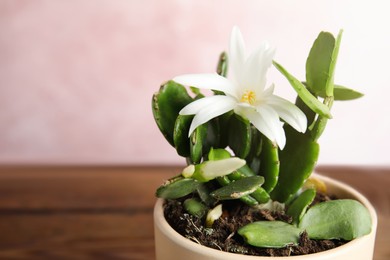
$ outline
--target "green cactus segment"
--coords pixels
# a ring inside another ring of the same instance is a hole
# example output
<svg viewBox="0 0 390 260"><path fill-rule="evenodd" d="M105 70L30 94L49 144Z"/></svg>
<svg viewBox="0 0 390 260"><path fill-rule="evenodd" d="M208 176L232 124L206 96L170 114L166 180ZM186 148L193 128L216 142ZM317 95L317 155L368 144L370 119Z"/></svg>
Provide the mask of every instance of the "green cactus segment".
<svg viewBox="0 0 390 260"><path fill-rule="evenodd" d="M216 201L210 194L212 192L212 188L210 187L209 183L199 183L197 187L197 192L200 198L206 205L210 206L214 205Z"/></svg>
<svg viewBox="0 0 390 260"><path fill-rule="evenodd" d="M190 155L190 141L188 137L188 133L190 128L190 125L194 116L192 115L179 115L175 121L173 137L174 143L177 153L181 156L185 157L189 157Z"/></svg>
<svg viewBox="0 0 390 260"><path fill-rule="evenodd" d="M183 204L184 207L187 212L196 217L201 218L207 213L208 209L208 207L196 198L191 198L186 200L185 200Z"/></svg>
<svg viewBox="0 0 390 260"><path fill-rule="evenodd" d="M215 119L219 122L218 123L220 131L219 134L220 134L219 138L219 148L226 148L229 144L229 124L230 120L234 113L233 110L222 115Z"/></svg>
<svg viewBox="0 0 390 260"><path fill-rule="evenodd" d="M243 196L240 198L239 199L246 204L250 206L254 206L259 204L257 200L251 196L249 195L245 195L247 196ZM232 181L226 176L222 176L224 177L219 177L216 179L218 183L222 186L226 186L232 183ZM211 192L210 195L212 196ZM213 198L215 199L214 196Z"/></svg>
<svg viewBox="0 0 390 260"><path fill-rule="evenodd" d="M236 114L231 116L229 124L229 132L228 141L230 148L234 151L235 155L241 158L246 158L251 150L251 126L250 121Z"/></svg>
<svg viewBox="0 0 390 260"><path fill-rule="evenodd" d="M193 100L188 94L185 87L173 81L169 81L161 86L159 92L155 93L152 99L152 110L154 118L160 130L168 142L174 147L173 135L175 122L180 110L189 103L193 101Z"/></svg>
<svg viewBox="0 0 390 260"><path fill-rule="evenodd" d="M177 199L185 196L192 193L192 192L196 191L198 184L199 183L195 180L186 178L185 178L174 181L175 182L170 182L159 187L156 192L156 196L160 198L169 199Z"/></svg>
<svg viewBox="0 0 390 260"><path fill-rule="evenodd" d="M191 135L190 138L190 158L192 163L197 164L201 162L202 157L205 152L205 145L204 140L206 140L208 129L207 123L201 125L197 127Z"/></svg>
<svg viewBox="0 0 390 260"><path fill-rule="evenodd" d="M244 196L248 195L252 193L259 187L264 183L264 178L260 176L254 176L245 178L232 182L231 182L227 185L216 190L211 193L211 195L215 198L219 200L225 200L238 199Z"/></svg>
<svg viewBox="0 0 390 260"><path fill-rule="evenodd" d="M371 219L370 214L366 208L362 204L355 200L342 199L338 200L327 201L317 204L309 209L302 219L299 228L306 230L310 238L315 239L339 239L350 240L369 234L371 231Z"/></svg>
<svg viewBox="0 0 390 260"><path fill-rule="evenodd" d="M310 133L312 137L313 141L317 141L320 137L325 129L328 121L328 118L322 117L323 116L318 116L318 117L313 125L309 127ZM326 97L324 100L324 104L331 108L333 104L333 97Z"/></svg>
<svg viewBox="0 0 390 260"><path fill-rule="evenodd" d="M252 124L251 129L252 134L251 139L251 147L250 151L248 155L245 159L252 170L257 173L260 169L260 162L261 164L260 156L262 149L262 135Z"/></svg>
<svg viewBox="0 0 390 260"><path fill-rule="evenodd" d="M223 149L217 149L211 148L208 154L208 158L210 161L214 161L218 160L231 158L231 155L227 150Z"/></svg>
<svg viewBox="0 0 390 260"><path fill-rule="evenodd" d="M288 245L297 245L300 237L301 230L290 224L280 221L258 221L249 224L243 227L238 230L238 234L242 236L247 243L253 246L259 247L270 248L282 248Z"/></svg>
<svg viewBox="0 0 390 260"><path fill-rule="evenodd" d="M292 202L287 211L287 214L291 216L293 219L293 224L298 225L300 222L308 207L313 201L316 195L316 190L314 189L308 189L303 192Z"/></svg>
<svg viewBox="0 0 390 260"><path fill-rule="evenodd" d="M276 144L275 144L270 140L263 135L262 141L263 139L262 151L260 155L260 160L261 162L260 167L259 174L265 178L265 182L262 186L267 192L271 192L274 188L278 182L279 170L280 163L279 160L278 148Z"/></svg>
<svg viewBox="0 0 390 260"><path fill-rule="evenodd" d="M271 194L271 198L280 202L285 202L295 195L300 188L313 171L319 155L319 147L318 143L313 141L309 135L299 133L289 126L285 124L285 130L287 142L285 148L279 153L280 161L280 169L278 182Z"/></svg>
<svg viewBox="0 0 390 260"><path fill-rule="evenodd" d="M237 170L237 171L240 175L240 176L244 177L248 177L256 175L255 174L254 172L247 164L245 165Z"/></svg>
<svg viewBox="0 0 390 260"><path fill-rule="evenodd" d="M250 196L254 198L258 203L262 204L266 203L270 200L270 196L268 192L264 189L262 187L258 187Z"/></svg>
<svg viewBox="0 0 390 260"><path fill-rule="evenodd" d="M217 66L217 74L221 75L221 76L225 77L227 76L228 64L228 57L226 53L227 52L222 52L219 57L219 58Z"/></svg>
<svg viewBox="0 0 390 260"><path fill-rule="evenodd" d="M343 101L356 99L361 97L365 95L361 93L352 89L342 86L338 85L334 85L334 100L338 100Z"/></svg>
<svg viewBox="0 0 390 260"><path fill-rule="evenodd" d="M315 112L320 115L328 118L332 118L329 108L318 100L305 86L305 85L293 76L284 68L281 65L274 61L273 63L276 68L284 75L294 89L305 104L311 109Z"/></svg>
<svg viewBox="0 0 390 260"><path fill-rule="evenodd" d="M329 78L327 82L326 89L326 96L329 97L334 96L334 74L338 57L339 50L341 42L343 31L344 30L340 30L337 37L335 45L333 51L331 61L329 68Z"/></svg>
<svg viewBox="0 0 390 260"><path fill-rule="evenodd" d="M314 121L316 117L316 113L307 106L298 95L295 102L295 104L305 115L307 119L307 125L310 126Z"/></svg>
<svg viewBox="0 0 390 260"><path fill-rule="evenodd" d="M333 71L331 71L331 64L334 64L333 60L333 55L335 48L335 44L336 40L332 34L327 32L321 32L318 37L313 44L306 62L306 78L307 86L315 95L326 96L333 96Z"/></svg>

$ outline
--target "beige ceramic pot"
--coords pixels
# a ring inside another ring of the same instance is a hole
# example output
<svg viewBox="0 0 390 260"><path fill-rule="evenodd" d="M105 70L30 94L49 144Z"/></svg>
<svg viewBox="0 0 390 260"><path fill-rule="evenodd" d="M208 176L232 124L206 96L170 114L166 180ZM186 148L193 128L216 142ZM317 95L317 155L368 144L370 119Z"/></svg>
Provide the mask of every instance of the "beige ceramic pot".
<svg viewBox="0 0 390 260"><path fill-rule="evenodd" d="M178 233L168 224L163 215L163 199L158 199L155 205L154 212L155 246L157 260L170 260L174 259L183 260L228 260L232 259L249 260L269 260L270 257L249 256L224 252L200 245L182 236ZM368 200L361 194L349 186L342 183L323 176L313 175L317 178L322 180L326 183L329 194L334 194L341 198L350 199L356 199L366 206L370 213L372 218L372 230L370 234L354 240L334 249L318 253L308 255L284 257L277 257L278 259L295 260L362 260L368 260L373 258L374 247L377 224L377 216L375 210Z"/></svg>

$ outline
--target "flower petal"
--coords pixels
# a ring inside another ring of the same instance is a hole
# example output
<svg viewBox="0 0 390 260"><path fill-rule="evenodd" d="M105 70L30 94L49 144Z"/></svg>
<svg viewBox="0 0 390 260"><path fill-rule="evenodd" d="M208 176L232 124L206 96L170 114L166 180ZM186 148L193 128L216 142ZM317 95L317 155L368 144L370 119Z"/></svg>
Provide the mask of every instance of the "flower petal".
<svg viewBox="0 0 390 260"><path fill-rule="evenodd" d="M276 142L280 149L284 148L286 141L285 133L282 126L282 122L280 122L278 114L270 107L267 105L262 105L262 106L255 108L236 107L235 112L248 118L253 125L263 134L269 139L274 142Z"/></svg>
<svg viewBox="0 0 390 260"><path fill-rule="evenodd" d="M183 85L189 86L193 86L198 88L216 90L224 92L225 94L229 94L233 96L237 96L234 85L226 78L219 75L215 73L205 73L203 74L187 74L178 76L173 78L173 81Z"/></svg>
<svg viewBox="0 0 390 260"><path fill-rule="evenodd" d="M230 40L228 57L229 59L229 67L230 67L232 71L233 77L237 83L241 81L241 72L246 58L245 51L245 44L241 33L238 27L234 26L232 30Z"/></svg>
<svg viewBox="0 0 390 260"><path fill-rule="evenodd" d="M271 106L278 114L280 118L281 118L291 126L298 131L303 133L306 131L307 125L307 119L305 115L299 108L289 101L277 96L273 95L271 95L267 100L267 104Z"/></svg>
<svg viewBox="0 0 390 260"><path fill-rule="evenodd" d="M215 96L210 96L195 100L184 107L179 113L181 115L191 115L199 113L202 109L222 100L231 100L231 97L226 96L222 95L213 95Z"/></svg>
<svg viewBox="0 0 390 260"><path fill-rule="evenodd" d="M200 125L205 123L212 119L229 111L233 109L237 105L236 101L233 97L220 95L218 96L223 97L200 110L196 114L191 123L189 133L189 137L195 129Z"/></svg>
<svg viewBox="0 0 390 260"><path fill-rule="evenodd" d="M266 74L268 70L272 64L273 57L276 49L270 47L268 43L264 42L256 51L251 54L245 62L243 68L241 68L243 77L241 83L246 86L250 86L256 93L257 95L261 95L261 90L262 92L264 88L266 83Z"/></svg>

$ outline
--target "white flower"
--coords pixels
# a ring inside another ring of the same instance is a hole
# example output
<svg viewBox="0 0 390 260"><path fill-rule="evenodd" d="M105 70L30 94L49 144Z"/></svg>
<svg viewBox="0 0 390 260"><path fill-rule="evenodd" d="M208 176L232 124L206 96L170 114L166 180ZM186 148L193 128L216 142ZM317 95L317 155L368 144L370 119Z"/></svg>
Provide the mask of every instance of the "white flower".
<svg viewBox="0 0 390 260"><path fill-rule="evenodd" d="M307 124L307 120L303 112L292 103L284 99L273 94L274 85L265 90L266 80L266 73L272 62L275 50L266 43L263 43L257 50L247 57L245 54L245 47L242 36L237 26L232 31L228 55L229 63L229 67L232 73L232 78L228 79L215 73L205 74L189 74L176 77L172 80L184 85L207 89L222 91L226 95L216 95L202 98L189 104L180 111L180 115L195 115L190 127L189 136L200 125L207 122L213 118L232 110L237 114L249 120L258 130L282 149L284 148L286 141L283 125L279 118L281 118L298 131L302 132L306 131Z"/></svg>

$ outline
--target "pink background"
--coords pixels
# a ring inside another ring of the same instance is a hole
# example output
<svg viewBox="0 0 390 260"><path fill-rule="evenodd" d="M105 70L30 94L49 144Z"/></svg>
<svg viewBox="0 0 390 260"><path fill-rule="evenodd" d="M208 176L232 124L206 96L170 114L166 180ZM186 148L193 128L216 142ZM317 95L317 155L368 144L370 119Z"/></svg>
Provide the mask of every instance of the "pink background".
<svg viewBox="0 0 390 260"><path fill-rule="evenodd" d="M354 102L337 103L334 107L334 118L320 141L322 151L320 164L361 164L390 165L388 152L390 123L389 89L390 33L389 1L331 1L263 1L259 0L227 1L188 1L184 0L168 1L149 0L145 1L72 0L68 1L40 0L33 1L1 0L0 5L0 163L154 164L174 164L183 162L160 134L154 122L150 106L152 94L157 91L161 83L181 73L213 72L219 52L226 49L231 28L234 24L240 27L250 50L263 40L268 40L277 47L276 59L295 75L304 80L304 64L310 47L320 30L327 30L335 34L343 27L344 33L336 75L336 82L356 89L367 94L364 98ZM278 94L288 98L294 94L286 81L273 68L268 81L276 84Z"/></svg>

